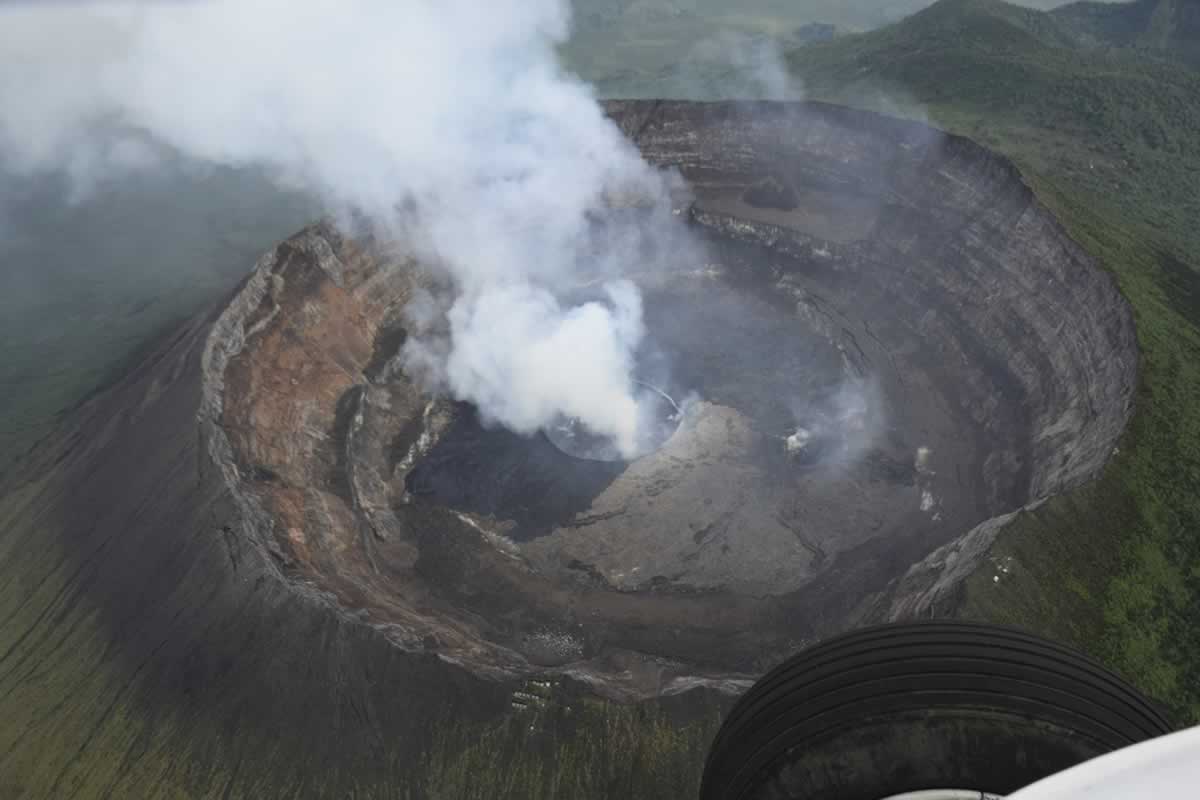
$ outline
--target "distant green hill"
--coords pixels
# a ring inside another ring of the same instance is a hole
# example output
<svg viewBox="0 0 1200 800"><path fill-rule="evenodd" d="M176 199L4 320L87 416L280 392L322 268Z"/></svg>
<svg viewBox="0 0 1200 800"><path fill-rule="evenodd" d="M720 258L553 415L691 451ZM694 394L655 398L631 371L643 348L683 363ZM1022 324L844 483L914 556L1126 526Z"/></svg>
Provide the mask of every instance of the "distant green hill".
<svg viewBox="0 0 1200 800"><path fill-rule="evenodd" d="M736 66L763 45L785 50L827 37L831 30L841 33L870 30L892 23L931 4L931 0L745 0L734 5L723 0L572 0L573 37L565 49L567 64L597 86L607 96L700 95L712 88L689 80L717 68ZM1023 0L1022 5L1041 8L1057 7L1063 0Z"/></svg>
<svg viewBox="0 0 1200 800"><path fill-rule="evenodd" d="M747 0L734 4L721 0L570 0L576 22L584 27L625 22L643 22L649 19L677 18L690 15L703 19L737 25L747 20L771 19L790 25L819 21L854 30L873 29L899 20L932 4L932 0ZM1021 0L1020 5L1044 10L1063 5L1064 0Z"/></svg>
<svg viewBox="0 0 1200 800"><path fill-rule="evenodd" d="M1145 51L1178 57L1193 66L1200 66L1200 0L1138 0L1129 3L1115 4L1091 2L1078 2L1056 9L1053 16L1077 33L1082 43L1102 46L1106 45L1138 48Z"/></svg>
<svg viewBox="0 0 1200 800"><path fill-rule="evenodd" d="M1087 47L1058 16L990 0L945 0L889 28L797 49L788 56L790 70L812 95L933 117L1013 154L1037 173L1069 179L1073 187L1105 199L1150 228L1176 233L1185 252L1200 253L1200 234L1192 223L1200 217L1200 73L1128 49Z"/></svg>
<svg viewBox="0 0 1200 800"><path fill-rule="evenodd" d="M996 584L988 568L968 580L955 613L1020 624L1083 646L1177 710L1181 720L1200 721L1200 531L1200 71L1164 53L1194 48L1197 0L1145 0L1109 8L1087 3L1049 14L990 0L944 0L893 26L796 49L787 56L790 72L812 97L929 119L931 123L969 136L1013 158L1042 200L1054 210L1074 237L1113 271L1135 310L1142 353L1141 380L1135 416L1113 462L1098 483L1051 501L1006 529L990 555L1015 565L1012 579Z"/></svg>

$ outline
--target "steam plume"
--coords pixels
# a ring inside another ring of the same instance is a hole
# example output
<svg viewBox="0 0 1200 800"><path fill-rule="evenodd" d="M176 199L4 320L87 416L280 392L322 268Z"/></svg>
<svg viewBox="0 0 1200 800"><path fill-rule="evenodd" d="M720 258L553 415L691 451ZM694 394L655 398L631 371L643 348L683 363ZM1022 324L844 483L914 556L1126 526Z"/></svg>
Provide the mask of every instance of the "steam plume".
<svg viewBox="0 0 1200 800"><path fill-rule="evenodd" d="M0 160L18 173L66 169L84 188L114 170L146 168L154 159L153 139L205 161L232 165L267 164L284 180L317 190L335 206L359 208L383 225L401 226L400 208L418 210L420 254L446 268L456 290L446 342L418 341L409 352L413 363L490 418L519 431L533 431L559 415L576 416L597 434L611 436L627 455L635 450L638 410L631 369L641 336L640 301L631 284L612 284L605 300L573 308L557 292L579 278L582 263L602 265L646 252L647 240L666 234L656 227L607 234L600 251L589 221L612 193L627 192L661 203L664 183L604 116L587 87L560 69L554 48L568 35L568 10L561 0L323 0L209 0L204 2L5 5L0 14Z"/></svg>

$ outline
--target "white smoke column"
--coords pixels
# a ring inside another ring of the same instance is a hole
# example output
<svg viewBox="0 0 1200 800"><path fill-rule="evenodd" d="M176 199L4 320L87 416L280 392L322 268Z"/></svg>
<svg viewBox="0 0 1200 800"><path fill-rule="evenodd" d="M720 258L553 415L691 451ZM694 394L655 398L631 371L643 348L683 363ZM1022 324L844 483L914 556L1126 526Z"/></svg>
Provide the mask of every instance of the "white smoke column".
<svg viewBox="0 0 1200 800"><path fill-rule="evenodd" d="M0 6L0 156L7 168L26 172L66 168L84 186L114 169L144 164L130 138L113 132L137 130L197 158L229 165L266 164L285 179L320 191L338 206L353 207L401 231L398 208L417 209L420 254L448 269L459 296L452 311L450 351L433 345L414 349L413 358L460 397L478 404L485 416L520 431L530 431L565 413L632 453L637 412L630 369L642 333L639 301L629 284L611 288L609 303L572 308L556 301L553 291L572 282L588 221L607 193L631 191L661 201L663 183L603 115L588 88L559 69L555 48L568 35L568 9L558 0L215 0L188 2ZM633 249L621 244L597 260L615 259Z"/></svg>
<svg viewBox="0 0 1200 800"><path fill-rule="evenodd" d="M605 425L600 431L612 437L620 452L630 454L637 452L639 410L626 379L631 374L631 349L642 336L641 299L633 285L624 281L607 287L614 310L595 302L565 310L551 293L525 285L494 289L456 304L450 313L455 343L445 368L448 380L459 392L474 399L486 415L520 432L534 432L559 414Z"/></svg>

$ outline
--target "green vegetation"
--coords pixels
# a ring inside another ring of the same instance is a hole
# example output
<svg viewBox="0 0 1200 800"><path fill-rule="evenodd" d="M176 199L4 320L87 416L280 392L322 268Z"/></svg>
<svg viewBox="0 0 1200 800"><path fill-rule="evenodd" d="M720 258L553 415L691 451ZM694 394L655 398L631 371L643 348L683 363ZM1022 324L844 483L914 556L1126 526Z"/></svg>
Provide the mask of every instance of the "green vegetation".
<svg viewBox="0 0 1200 800"><path fill-rule="evenodd" d="M990 563L967 583L960 614L1015 623L1079 645L1123 673L1177 712L1181 721L1200 722L1200 607L1200 290L1200 160L1200 73L1131 48L1097 48L1081 45L1076 32L1059 17L988 0L946 0L891 28L797 50L788 63L813 96L902 113L927 115L934 124L968 136L1014 159L1042 200L1076 238L1113 273L1135 310L1142 356L1137 412L1113 462L1100 481L1024 515L997 541Z"/></svg>
<svg viewBox="0 0 1200 800"><path fill-rule="evenodd" d="M441 725L424 766L425 777L417 796L441 800L549 800L559 798L690 798L699 795L699 771L722 716L716 703L691 710L692 722L682 725L656 705L628 706L575 697L570 705L561 702L536 714L520 713L481 734L450 720Z"/></svg>
<svg viewBox="0 0 1200 800"><path fill-rule="evenodd" d="M811 96L877 107L897 113L926 113L936 123L1010 155L1033 177L1059 186L1061 193L1087 195L1089 205L1101 200L1109 216L1149 231L1161 242L1186 253L1200 253L1200 234L1190 222L1200 216L1200 136L1200 73L1123 49L1095 50L1077 46L1072 32L1051 15L990 0L946 0L898 24L880 31L802 48L789 56L789 67Z"/></svg>
<svg viewBox="0 0 1200 800"><path fill-rule="evenodd" d="M1137 0L1127 3L1076 2L1056 10L1054 16L1074 30L1082 44L1099 47L1114 46L1137 48L1143 52L1164 57L1177 58L1194 66L1200 65L1200 4L1192 0Z"/></svg>

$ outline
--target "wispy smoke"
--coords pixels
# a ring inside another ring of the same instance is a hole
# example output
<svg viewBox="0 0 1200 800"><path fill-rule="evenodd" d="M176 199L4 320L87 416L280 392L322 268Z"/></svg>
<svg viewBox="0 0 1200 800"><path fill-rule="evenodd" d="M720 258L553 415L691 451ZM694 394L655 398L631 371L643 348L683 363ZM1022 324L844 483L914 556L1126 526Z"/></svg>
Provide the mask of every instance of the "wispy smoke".
<svg viewBox="0 0 1200 800"><path fill-rule="evenodd" d="M765 100L797 100L803 97L803 88L788 70L777 40L767 36L728 31L696 43L689 55L690 61L711 65L708 80L693 91L697 94Z"/></svg>
<svg viewBox="0 0 1200 800"><path fill-rule="evenodd" d="M624 453L634 452L638 412L631 365L642 335L639 297L629 283L610 285L605 299L575 307L561 299L562 288L626 259L652 257L654 239L668 235L660 225L595 225L614 196L635 196L642 205L663 206L664 183L603 115L587 86L560 70L555 49L568 34L568 11L561 0L213 0L209 2L7 5L0 10L0 157L10 171L66 170L84 189L112 171L147 167L156 157L147 137L202 160L229 165L264 164L283 180L317 190L335 206L363 210L379 223L411 235L422 257L445 268L455 288L445 341L418 340L409 353L415 366L496 421L520 431L534 430L560 415L577 416L596 433L613 437Z"/></svg>

